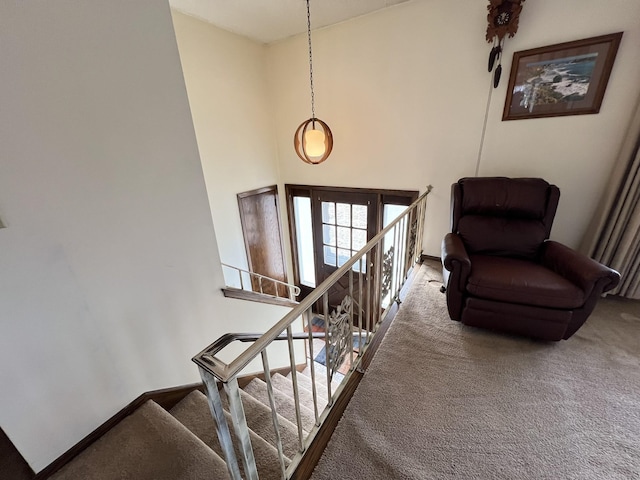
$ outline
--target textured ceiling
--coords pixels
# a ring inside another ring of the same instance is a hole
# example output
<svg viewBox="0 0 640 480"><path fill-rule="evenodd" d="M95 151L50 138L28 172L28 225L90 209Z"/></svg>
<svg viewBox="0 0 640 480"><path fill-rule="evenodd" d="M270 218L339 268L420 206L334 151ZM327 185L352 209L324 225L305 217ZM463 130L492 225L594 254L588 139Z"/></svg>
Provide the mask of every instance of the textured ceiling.
<svg viewBox="0 0 640 480"><path fill-rule="evenodd" d="M306 0L169 0L171 7L178 11L206 21L226 30L248 37L263 43L271 43L306 31ZM311 27L315 29L331 25L409 0L311 0Z"/></svg>

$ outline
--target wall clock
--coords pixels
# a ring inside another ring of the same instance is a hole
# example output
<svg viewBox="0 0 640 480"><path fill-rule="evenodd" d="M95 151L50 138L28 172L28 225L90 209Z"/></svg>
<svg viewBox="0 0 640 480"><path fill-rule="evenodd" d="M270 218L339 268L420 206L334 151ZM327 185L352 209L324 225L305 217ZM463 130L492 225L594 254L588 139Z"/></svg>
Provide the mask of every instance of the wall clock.
<svg viewBox="0 0 640 480"><path fill-rule="evenodd" d="M513 37L517 31L518 27L519 17L522 10L522 3L526 0L489 0L487 19L488 23L486 35L487 42L494 44L489 56L488 68L489 72L493 71L496 61L499 61L494 73L494 89L498 86L502 72L501 59L505 36Z"/></svg>

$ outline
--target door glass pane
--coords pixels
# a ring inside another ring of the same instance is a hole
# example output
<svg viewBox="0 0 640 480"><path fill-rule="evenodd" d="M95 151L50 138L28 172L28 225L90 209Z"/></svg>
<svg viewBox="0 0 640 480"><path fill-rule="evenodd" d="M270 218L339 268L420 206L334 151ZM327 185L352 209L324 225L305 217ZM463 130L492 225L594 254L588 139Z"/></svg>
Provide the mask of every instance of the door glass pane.
<svg viewBox="0 0 640 480"><path fill-rule="evenodd" d="M339 203L336 206L336 216L338 225L350 227L351 223L351 204Z"/></svg>
<svg viewBox="0 0 640 480"><path fill-rule="evenodd" d="M352 205L352 214L353 212L352 221L352 226L356 228L360 228L367 229L367 205Z"/></svg>
<svg viewBox="0 0 640 480"><path fill-rule="evenodd" d="M383 210L383 229L387 226L394 220L402 213L407 209L407 206L390 204L385 204Z"/></svg>
<svg viewBox="0 0 640 480"><path fill-rule="evenodd" d="M337 245L342 248L349 249L351 248L350 237L351 229L346 227L337 227Z"/></svg>
<svg viewBox="0 0 640 480"><path fill-rule="evenodd" d="M327 245L336 246L336 226L323 224L323 243Z"/></svg>
<svg viewBox="0 0 640 480"><path fill-rule="evenodd" d="M351 256L351 251L349 250L338 248L338 264L337 266L339 267L343 265L348 261Z"/></svg>
<svg viewBox="0 0 640 480"><path fill-rule="evenodd" d="M365 254L360 261L356 262L353 267L352 270L359 272L366 273L366 254ZM356 253L358 252L354 252L354 254Z"/></svg>
<svg viewBox="0 0 640 480"><path fill-rule="evenodd" d="M366 243L367 238L367 234L366 230L352 229L352 248L357 251L364 247Z"/></svg>
<svg viewBox="0 0 640 480"><path fill-rule="evenodd" d="M335 224L335 202L322 202L322 219L323 223Z"/></svg>
<svg viewBox="0 0 640 480"><path fill-rule="evenodd" d="M390 223L398 217L408 207L400 205L385 204L383 210L383 228L387 227ZM383 251L386 252L388 251L395 241L395 230L393 229L385 235ZM404 238L404 232L400 232L401 234L399 239L401 243ZM400 228L397 224L395 228ZM396 250L400 247L396 246Z"/></svg>
<svg viewBox="0 0 640 480"><path fill-rule="evenodd" d="M331 246L326 246L326 244L323 248L324 252L324 263L327 265L332 266L336 266L336 248Z"/></svg>
<svg viewBox="0 0 640 480"><path fill-rule="evenodd" d="M299 271L299 275L301 284L315 288L316 284L313 241L311 205L310 198L306 197L294 197L293 202L296 232L296 242L298 255Z"/></svg>

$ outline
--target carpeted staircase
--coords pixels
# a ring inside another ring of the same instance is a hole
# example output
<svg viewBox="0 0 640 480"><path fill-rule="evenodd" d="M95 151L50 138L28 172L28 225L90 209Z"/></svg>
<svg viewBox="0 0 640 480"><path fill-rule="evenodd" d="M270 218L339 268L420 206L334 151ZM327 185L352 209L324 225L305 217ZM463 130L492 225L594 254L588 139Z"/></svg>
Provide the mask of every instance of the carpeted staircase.
<svg viewBox="0 0 640 480"><path fill-rule="evenodd" d="M229 477L206 397L201 391L194 390L168 412L150 399L50 478L57 480L103 479L168 480L228 479ZM281 479L281 473L266 383L255 377L241 392L242 399L260 479ZM276 373L271 378L279 420L281 440L287 466L298 451L298 433L291 377ZM305 434L313 427L315 420L310 373L307 369L297 375L302 425ZM318 407L321 412L327 402L326 379L319 364L315 370ZM231 426L230 414L226 412L227 420Z"/></svg>

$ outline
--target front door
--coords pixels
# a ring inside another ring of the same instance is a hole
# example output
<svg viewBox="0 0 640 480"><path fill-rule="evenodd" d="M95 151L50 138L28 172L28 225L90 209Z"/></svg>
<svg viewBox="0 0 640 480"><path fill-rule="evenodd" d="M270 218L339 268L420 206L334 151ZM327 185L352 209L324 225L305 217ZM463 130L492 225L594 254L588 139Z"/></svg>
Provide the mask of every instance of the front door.
<svg viewBox="0 0 640 480"><path fill-rule="evenodd" d="M290 223L291 243L295 282L301 289L301 298L305 297L346 262L384 227L417 198L418 191L407 191L300 185L286 185ZM390 283L393 278L393 272L384 266L390 263L393 253L389 243L385 240L383 251L378 253L374 248L361 263L356 263L351 270L353 284L351 288L349 272L329 291L329 305L334 308L341 303L345 296L351 291L355 306L353 310L356 315L356 327L360 318L374 318L382 306L390 301L390 292L383 285L382 298L373 298L378 293L367 292L366 277L373 279L379 274L383 283ZM322 300L313 307L317 313L325 312ZM378 256L382 259L379 268L375 263ZM365 312L365 317L358 313Z"/></svg>
<svg viewBox="0 0 640 480"><path fill-rule="evenodd" d="M313 197L313 217L315 262L317 283L318 285L342 266L366 244L377 233L378 215L377 195L373 193L315 190ZM361 312L366 310L365 297L360 301L359 291L366 291L364 282L367 265L373 271L373 258L366 258L352 267L353 275L347 274L341 277L329 292L329 305L331 310L341 303L345 296L351 293L355 325ZM323 305L318 305L318 311L324 311Z"/></svg>

